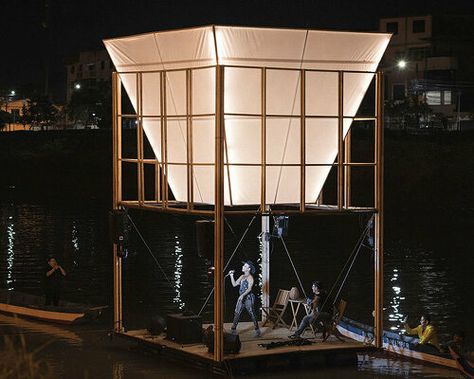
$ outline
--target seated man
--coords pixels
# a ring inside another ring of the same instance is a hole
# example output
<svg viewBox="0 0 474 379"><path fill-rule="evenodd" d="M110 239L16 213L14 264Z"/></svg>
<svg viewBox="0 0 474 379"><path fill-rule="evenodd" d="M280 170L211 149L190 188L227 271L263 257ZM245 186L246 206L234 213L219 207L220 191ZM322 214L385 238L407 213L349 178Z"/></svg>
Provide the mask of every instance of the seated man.
<svg viewBox="0 0 474 379"><path fill-rule="evenodd" d="M324 303L326 297L322 289L322 284L316 280L312 284L313 299L308 298L307 303L311 308L311 312L303 318L298 328L295 333L289 336L289 338L299 338L307 327L317 321L321 314L321 308Z"/></svg>
<svg viewBox="0 0 474 379"><path fill-rule="evenodd" d="M438 352L440 348L438 341L436 330L432 324L431 326L431 318L427 315L422 315L420 319L420 325L412 329L406 322L404 324L407 334L413 335L417 335L419 339L419 345L425 345L434 347Z"/></svg>
<svg viewBox="0 0 474 379"><path fill-rule="evenodd" d="M441 350L446 353L449 353L449 348L451 348L457 353L461 355L465 354L466 353L465 344L464 339L465 341L465 335L464 331L456 331L453 335L453 339L446 343L441 345Z"/></svg>

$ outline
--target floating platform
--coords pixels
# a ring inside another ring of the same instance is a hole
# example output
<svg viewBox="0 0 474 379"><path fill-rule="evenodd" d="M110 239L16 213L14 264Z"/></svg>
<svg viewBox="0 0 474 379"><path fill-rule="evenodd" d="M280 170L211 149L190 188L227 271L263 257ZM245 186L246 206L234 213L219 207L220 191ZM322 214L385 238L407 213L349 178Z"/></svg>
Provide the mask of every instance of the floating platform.
<svg viewBox="0 0 474 379"><path fill-rule="evenodd" d="M257 369L275 369L287 367L306 366L357 365L357 353L373 351L377 350L374 346L348 339L342 342L331 336L327 341L322 342L319 333L315 339L312 332L306 331L303 336L314 343L309 345L297 346L284 346L268 349L258 345L274 342L290 341L287 336L293 333L285 328L261 327L261 336L257 338L253 337L254 329L252 323L248 322L239 323L238 332L242 346L239 354L225 354L223 362L214 362L213 354L208 352L208 348L203 343L181 344L166 339L165 335L152 335L146 330L134 330L126 332L116 333L120 336L135 341L168 357L219 374L225 375L234 372L250 372ZM224 327L226 331L230 331L231 323L226 323ZM203 325L204 329L209 325Z"/></svg>

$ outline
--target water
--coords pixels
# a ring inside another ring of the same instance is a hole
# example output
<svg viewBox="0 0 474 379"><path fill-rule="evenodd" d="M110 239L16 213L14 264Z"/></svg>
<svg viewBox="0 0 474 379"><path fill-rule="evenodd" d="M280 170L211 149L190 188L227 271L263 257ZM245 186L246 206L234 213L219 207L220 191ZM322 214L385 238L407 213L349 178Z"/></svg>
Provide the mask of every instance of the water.
<svg viewBox="0 0 474 379"><path fill-rule="evenodd" d="M108 204L89 200L39 200L8 190L0 199L0 282L2 287L33 293L41 293L41 280L47 256L54 254L68 273L61 297L72 301L112 305L111 249L108 239ZM438 328L441 339L447 340L455 329L463 329L472 336L474 331L471 321L474 317L471 300L474 287L472 279L474 238L470 232L474 225L472 209L456 213L444 212L396 215L393 211L386 214L385 267L385 329L402 330L400 321L408 314L411 324L415 324L422 313L429 313ZM128 256L124 263L124 318L127 329L146 328L151 317L181 310L199 312L212 286L212 278L208 274L209 262L197 256L194 245L194 218L135 211L129 213L145 239L147 247L132 227L129 234ZM79 328L64 328L0 316L0 329L3 334L15 335L24 332L30 347L37 347L48 341L53 340L39 355L53 367L57 378L133 378L164 377L177 378L198 377L194 371L143 353L126 343L108 339L107 333L111 328L111 312L107 311L97 323ZM356 217L292 217L290 223L289 234L285 241L303 283L309 287L313 279L321 280L329 290L344 264L366 221ZM458 377L455 372L392 359L382 356L360 357L358 368L335 368L301 373L302 377L322 378L339 377L369 378L374 377ZM371 322L373 281L373 256L370 250L363 248L340 296L348 301L347 316L364 322ZM289 288L298 284L282 244L275 240L271 253L271 281L273 293L279 288ZM251 259L258 263L260 222L257 218L229 268L239 269L242 260ZM226 255L227 259L251 218L238 216L228 220L232 230L226 228ZM230 321L237 294L227 283L226 292L226 318ZM292 373L272 373L254 377L289 377ZM210 321L212 308L211 303L204 310L204 318ZM149 253L147 245L155 257Z"/></svg>

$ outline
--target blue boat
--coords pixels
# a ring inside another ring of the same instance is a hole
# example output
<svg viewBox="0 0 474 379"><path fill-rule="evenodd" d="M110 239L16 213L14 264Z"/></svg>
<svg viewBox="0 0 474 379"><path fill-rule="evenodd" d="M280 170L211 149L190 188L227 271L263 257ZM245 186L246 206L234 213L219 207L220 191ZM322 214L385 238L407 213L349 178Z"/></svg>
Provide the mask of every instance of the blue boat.
<svg viewBox="0 0 474 379"><path fill-rule="evenodd" d="M453 368L457 368L456 361L452 358L450 354L438 352L423 345L416 345L420 342L418 338L399 334L388 331L383 331L383 349L388 352L410 358L443 366ZM371 326L343 317L337 326L340 333L344 336L366 344L374 344L374 330Z"/></svg>

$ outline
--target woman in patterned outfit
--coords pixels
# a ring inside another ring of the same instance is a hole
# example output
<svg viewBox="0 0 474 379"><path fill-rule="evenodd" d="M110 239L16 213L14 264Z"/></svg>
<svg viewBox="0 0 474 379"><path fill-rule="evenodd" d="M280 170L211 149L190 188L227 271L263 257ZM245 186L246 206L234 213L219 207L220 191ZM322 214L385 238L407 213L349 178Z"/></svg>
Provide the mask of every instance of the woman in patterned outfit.
<svg viewBox="0 0 474 379"><path fill-rule="evenodd" d="M245 308L249 314L254 324L255 330L254 337L258 337L262 334L259 328L255 311L255 295L251 292L254 282L252 274L255 274L256 270L254 265L251 261L243 262L242 272L244 273L236 280L234 278L234 270L229 271L229 274L233 287L240 285L239 292L240 295L236 304L234 318L232 328L232 333L236 335L236 330L243 308Z"/></svg>

